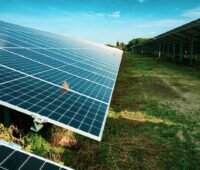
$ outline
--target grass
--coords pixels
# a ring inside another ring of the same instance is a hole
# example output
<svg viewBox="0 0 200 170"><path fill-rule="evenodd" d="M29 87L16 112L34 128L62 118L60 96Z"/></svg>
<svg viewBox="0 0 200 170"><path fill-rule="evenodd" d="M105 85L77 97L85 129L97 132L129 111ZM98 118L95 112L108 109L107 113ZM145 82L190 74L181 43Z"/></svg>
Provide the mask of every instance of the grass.
<svg viewBox="0 0 200 170"><path fill-rule="evenodd" d="M200 71L196 69L155 60L146 56L142 56L129 53L125 53L121 65L118 78L108 116L102 141L100 143L79 135L76 136L80 146L76 148L52 147L49 142L44 130L37 134L31 133L19 135L20 141L8 137L13 135L6 135L7 130L0 130L0 137L5 136L11 140L23 144L26 149L40 155L74 168L77 169L182 169L200 169L200 99Z"/></svg>

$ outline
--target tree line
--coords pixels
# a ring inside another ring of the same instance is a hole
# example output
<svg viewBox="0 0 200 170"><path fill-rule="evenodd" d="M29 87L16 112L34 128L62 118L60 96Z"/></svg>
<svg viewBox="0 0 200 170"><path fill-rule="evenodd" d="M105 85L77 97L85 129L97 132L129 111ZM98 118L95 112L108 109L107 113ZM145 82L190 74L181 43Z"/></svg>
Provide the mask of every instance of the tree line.
<svg viewBox="0 0 200 170"><path fill-rule="evenodd" d="M107 44L107 46L118 48L122 50L126 51L130 50L130 46L131 47L138 44L143 43L151 39L148 38L137 38L130 40L126 45L124 42L120 42L118 41L117 40L116 45Z"/></svg>

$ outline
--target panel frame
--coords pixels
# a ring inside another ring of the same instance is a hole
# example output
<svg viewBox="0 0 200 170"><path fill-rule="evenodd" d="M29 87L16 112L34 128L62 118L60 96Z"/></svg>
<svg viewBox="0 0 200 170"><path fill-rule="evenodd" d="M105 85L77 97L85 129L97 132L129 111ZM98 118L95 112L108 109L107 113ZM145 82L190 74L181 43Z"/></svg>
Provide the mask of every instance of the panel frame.
<svg viewBox="0 0 200 170"><path fill-rule="evenodd" d="M112 98L114 91L116 85L117 79L119 72L122 59L122 57L121 57L119 66L117 72L116 71L115 81L113 85L112 90L108 104L108 105L104 119L100 133L99 138L101 142L102 138L105 127L106 122L108 115L109 110L111 103ZM120 55L123 55L123 51L122 54Z"/></svg>
<svg viewBox="0 0 200 170"><path fill-rule="evenodd" d="M15 150L13 151L17 151L27 155L31 157L33 157L43 161L44 163L46 162L54 165L60 167L59 169L62 169L63 168L67 170L73 170L72 168L65 166L59 164L52 161L36 155L25 151L20 148L22 147L17 147L17 146L16 144L7 142L5 141L1 141L0 139L0 146L8 147L9 148ZM0 163L2 164L6 159L2 162ZM16 146L14 146L15 144Z"/></svg>
<svg viewBox="0 0 200 170"><path fill-rule="evenodd" d="M118 58L118 67L114 74L112 73L113 74L113 78L105 77L115 81L114 82L110 88L108 87L111 91L111 92L107 99L109 101L104 102L104 101L81 93L74 90L68 89L72 92L91 99L107 105L106 111L103 119L101 128L98 136L92 135L91 133L82 131L82 130L75 128L69 125L65 124L62 123L47 117L43 116L39 114L20 107L14 105L4 101L0 100L0 105L3 105L7 107L28 115L34 118L37 118L43 120L43 122L48 123L46 122L51 123L66 129L68 129L72 131L88 137L95 140L100 141L101 141L107 118L109 109L111 103L112 97L117 80L117 78L119 71L123 53L121 50L113 49L110 48L110 56L114 51ZM22 74L26 77L31 77L38 80L49 84L57 87L62 88L61 86L45 80L34 75L25 73L19 70L14 69L7 66L10 69L17 72ZM10 51L5 47L0 47L3 51L6 51L10 53L14 53L15 55L19 55L20 57L25 58L38 63L49 66L50 67L57 70L57 69L51 66L36 60L34 60L30 58L20 54L15 53ZM23 48L29 50L30 50L36 53L40 53L39 52L33 50L34 48L38 48L40 47L23 47L19 45L19 49L20 48ZM92 48L73 48L76 49L92 50L95 46ZM18 40L18 38L13 38L19 41L24 42L30 44L32 44L24 41ZM69 49L71 48L66 48L60 47L62 48L55 48L58 49ZM94 120L93 119L91 126L92 128L94 121ZM106 53L106 46L103 46ZM46 55L46 57L49 57L45 54L40 54L42 55ZM18 47L13 47L13 49L15 48L17 49ZM46 50L45 49L47 48L43 47L45 48L40 48ZM105 61L101 61L105 63L107 62ZM48 37L49 36L44 34L44 35ZM7 41L11 44L12 42ZM107 47L108 49L109 51L109 47ZM98 47L95 43L94 44ZM51 48L52 47L48 48L51 49ZM88 70L87 70L87 71L91 72ZM107 72L110 73L110 71Z"/></svg>

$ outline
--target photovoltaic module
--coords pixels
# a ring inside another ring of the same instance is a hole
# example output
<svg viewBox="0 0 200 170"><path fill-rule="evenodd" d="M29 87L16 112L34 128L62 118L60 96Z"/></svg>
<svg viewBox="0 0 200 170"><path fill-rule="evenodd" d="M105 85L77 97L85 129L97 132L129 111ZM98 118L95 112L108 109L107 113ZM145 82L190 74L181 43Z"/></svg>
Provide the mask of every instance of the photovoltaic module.
<svg viewBox="0 0 200 170"><path fill-rule="evenodd" d="M60 165L48 160L32 154L25 152L18 148L13 144L11 145L10 143L8 146L8 142L1 142L0 140L0 170L71 170L71 168Z"/></svg>
<svg viewBox="0 0 200 170"><path fill-rule="evenodd" d="M36 119L38 118L44 122L48 122L75 132L99 141L101 140L109 106L114 88L122 56L122 51L117 49L80 40L70 38L46 32L23 27L16 25L0 21L0 104L6 107L13 109L31 116Z"/></svg>

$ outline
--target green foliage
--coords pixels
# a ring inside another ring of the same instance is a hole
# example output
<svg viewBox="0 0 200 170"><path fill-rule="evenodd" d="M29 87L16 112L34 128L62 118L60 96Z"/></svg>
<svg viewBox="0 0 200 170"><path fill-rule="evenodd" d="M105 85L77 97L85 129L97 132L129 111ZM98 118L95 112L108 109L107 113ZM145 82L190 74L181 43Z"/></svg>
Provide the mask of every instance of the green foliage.
<svg viewBox="0 0 200 170"><path fill-rule="evenodd" d="M129 51L130 47L131 47L138 44L143 43L151 39L145 38L135 38L137 39L133 39L129 41L127 45L127 48Z"/></svg>
<svg viewBox="0 0 200 170"><path fill-rule="evenodd" d="M50 145L44 138L37 134L31 133L27 135L26 138L26 142L30 147L31 145L31 150L37 155L44 156L42 157L47 157L48 152L49 154L50 149Z"/></svg>
<svg viewBox="0 0 200 170"><path fill-rule="evenodd" d="M106 46L111 47L115 47L115 46L110 44L106 44Z"/></svg>
<svg viewBox="0 0 200 170"><path fill-rule="evenodd" d="M118 40L116 43L116 47L119 47L120 44Z"/></svg>
<svg viewBox="0 0 200 170"><path fill-rule="evenodd" d="M69 151L71 150L65 149L62 157L62 161L67 165L69 165L72 160L73 160L73 155L74 157L73 152Z"/></svg>
<svg viewBox="0 0 200 170"><path fill-rule="evenodd" d="M128 44L123 43L125 42L121 42L117 41L115 46L108 44L106 44L107 46L114 47L118 48L124 51L126 51L130 49L130 47L134 46L132 45L136 45L142 43L143 43L150 40L151 39L145 38L135 38L137 39L132 39L132 40L128 42Z"/></svg>
<svg viewBox="0 0 200 170"><path fill-rule="evenodd" d="M122 42L117 41L116 46L116 48L118 48L122 50L126 50L126 44Z"/></svg>
<svg viewBox="0 0 200 170"><path fill-rule="evenodd" d="M114 47L118 48L124 51L130 50L130 46L131 48L134 44L135 45L146 42L147 41L152 40L148 38L135 38L137 39L133 39L128 42L128 44L126 44L123 42L121 42L117 41L115 46L108 44L107 45L107 46Z"/></svg>

